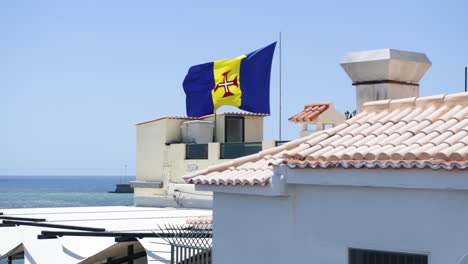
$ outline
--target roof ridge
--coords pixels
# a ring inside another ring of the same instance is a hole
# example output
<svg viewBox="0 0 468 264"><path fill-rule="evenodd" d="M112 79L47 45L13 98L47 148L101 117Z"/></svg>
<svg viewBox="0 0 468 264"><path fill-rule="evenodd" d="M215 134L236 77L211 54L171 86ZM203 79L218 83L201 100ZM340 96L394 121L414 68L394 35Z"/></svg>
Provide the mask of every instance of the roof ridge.
<svg viewBox="0 0 468 264"><path fill-rule="evenodd" d="M315 106L330 105L334 103L331 102L316 102L312 103L306 104L305 103L304 108L307 107L311 106Z"/></svg>
<svg viewBox="0 0 468 264"><path fill-rule="evenodd" d="M168 119L189 120L201 120L207 118L216 116L215 115L215 113L207 115L198 117L178 116L164 116L146 121L141 122L134 124L136 125L140 125L149 123L161 120ZM216 114L217 116L232 115L251 116L266 117L270 114L262 113L240 112L224 112L222 113L218 113Z"/></svg>
<svg viewBox="0 0 468 264"><path fill-rule="evenodd" d="M419 106L423 106L429 104L434 104L438 105L446 103L451 104L459 104L468 105L468 92L460 92L462 93L446 94L442 94L429 96L419 97L414 97L398 99L390 99L382 100L367 102L363 104L363 111L373 111L378 109L380 110L401 107L407 107L408 105Z"/></svg>
<svg viewBox="0 0 468 264"><path fill-rule="evenodd" d="M141 125L157 121L166 119L170 119L187 120L198 120L201 118L197 117L193 117L179 116L165 116L161 117L153 119L150 120L137 123L134 125Z"/></svg>

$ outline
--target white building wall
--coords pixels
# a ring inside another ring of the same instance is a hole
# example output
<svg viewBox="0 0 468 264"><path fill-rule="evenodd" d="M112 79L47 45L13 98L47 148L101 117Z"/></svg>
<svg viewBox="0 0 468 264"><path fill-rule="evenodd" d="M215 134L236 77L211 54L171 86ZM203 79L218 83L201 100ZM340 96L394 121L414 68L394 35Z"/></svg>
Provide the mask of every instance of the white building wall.
<svg viewBox="0 0 468 264"><path fill-rule="evenodd" d="M229 161L228 159L220 159L220 142L224 142L225 122L226 115L219 115L216 119L215 131L217 142L209 143L208 159L192 159L186 160L186 144L176 142L181 142L181 131L180 126L188 119L180 118L164 118L137 125L136 170L136 179L141 184L134 188L134 206L192 207L197 208L212 208L212 202L211 193L203 193L195 192L194 187L185 183L182 177L191 172L202 169L212 165ZM263 138L263 116L243 116L245 122L245 142L261 142ZM215 121L215 116L208 116L204 121ZM233 114L229 116L242 116Z"/></svg>
<svg viewBox="0 0 468 264"><path fill-rule="evenodd" d="M289 243L291 235L291 221L293 214L291 203L291 199L287 197L272 197L232 194L214 193L213 228L213 263L218 264L261 263L291 263L291 251L292 247Z"/></svg>
<svg viewBox="0 0 468 264"><path fill-rule="evenodd" d="M300 263L343 264L348 263L348 248L357 248L420 253L429 254L429 264L457 264L468 251L468 191L359 187L325 186L311 185L290 185L289 190L290 197L272 197L215 193L214 206L214 259L215 263Z"/></svg>

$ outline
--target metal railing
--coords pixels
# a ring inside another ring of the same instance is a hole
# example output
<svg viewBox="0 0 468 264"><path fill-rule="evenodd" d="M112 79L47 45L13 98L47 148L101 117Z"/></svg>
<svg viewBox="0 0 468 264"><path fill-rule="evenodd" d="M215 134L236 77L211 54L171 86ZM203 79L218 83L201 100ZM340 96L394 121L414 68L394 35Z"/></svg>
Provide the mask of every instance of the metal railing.
<svg viewBox="0 0 468 264"><path fill-rule="evenodd" d="M228 143L221 143L220 146L220 158L223 159L232 159L252 154L260 152L262 149L262 142L239 142L237 143L232 142Z"/></svg>
<svg viewBox="0 0 468 264"><path fill-rule="evenodd" d="M183 226L166 224L163 229L159 226L158 226L162 233L169 232L176 234L171 237L162 238L171 245L171 264L212 264L212 225L199 225Z"/></svg>
<svg viewBox="0 0 468 264"><path fill-rule="evenodd" d="M202 248L191 246L182 246L179 245L175 246L171 246L171 264L212 264L211 252L211 248L209 249Z"/></svg>
<svg viewBox="0 0 468 264"><path fill-rule="evenodd" d="M186 152L185 159L208 159L208 144L186 144Z"/></svg>

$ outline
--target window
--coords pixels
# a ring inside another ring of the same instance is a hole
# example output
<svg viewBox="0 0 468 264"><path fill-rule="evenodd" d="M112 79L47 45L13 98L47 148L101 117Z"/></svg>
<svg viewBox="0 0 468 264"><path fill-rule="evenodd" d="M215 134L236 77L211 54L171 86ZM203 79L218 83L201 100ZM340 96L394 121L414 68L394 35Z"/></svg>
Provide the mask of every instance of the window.
<svg viewBox="0 0 468 264"><path fill-rule="evenodd" d="M262 149L262 142L233 142L229 143L221 143L220 146L220 158L223 159L232 159L252 154L260 152Z"/></svg>
<svg viewBox="0 0 468 264"><path fill-rule="evenodd" d="M380 251L359 249L349 249L349 264L428 264L428 255L406 253L396 252Z"/></svg>
<svg viewBox="0 0 468 264"><path fill-rule="evenodd" d="M244 142L244 118L242 117L226 116L225 119L225 142Z"/></svg>
<svg viewBox="0 0 468 264"><path fill-rule="evenodd" d="M208 144L186 144L186 157L185 157L187 160L192 159L208 159Z"/></svg>

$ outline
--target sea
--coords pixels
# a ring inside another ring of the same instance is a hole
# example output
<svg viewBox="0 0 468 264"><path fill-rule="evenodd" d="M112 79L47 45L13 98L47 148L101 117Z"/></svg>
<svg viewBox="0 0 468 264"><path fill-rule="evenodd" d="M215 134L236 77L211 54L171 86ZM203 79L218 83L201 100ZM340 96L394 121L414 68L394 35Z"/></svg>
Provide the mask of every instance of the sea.
<svg viewBox="0 0 468 264"><path fill-rule="evenodd" d="M114 191L116 184L135 180L135 177L113 176L0 176L0 209L11 208L33 208L56 207L73 207L96 206L124 206L133 205L133 193L109 193L109 191ZM13 260L13 264L24 264L24 259ZM0 264L6 264L8 260L2 259Z"/></svg>
<svg viewBox="0 0 468 264"><path fill-rule="evenodd" d="M0 209L11 208L32 208L55 207L73 207L96 206L124 206L133 205L133 194L129 193L109 193L109 191L114 191L116 184L135 180L135 177L111 176L0 176Z"/></svg>

